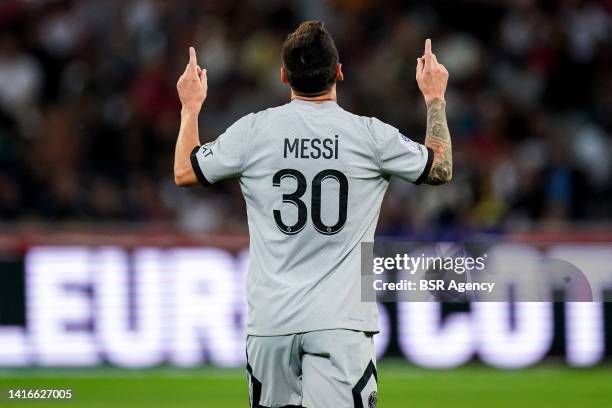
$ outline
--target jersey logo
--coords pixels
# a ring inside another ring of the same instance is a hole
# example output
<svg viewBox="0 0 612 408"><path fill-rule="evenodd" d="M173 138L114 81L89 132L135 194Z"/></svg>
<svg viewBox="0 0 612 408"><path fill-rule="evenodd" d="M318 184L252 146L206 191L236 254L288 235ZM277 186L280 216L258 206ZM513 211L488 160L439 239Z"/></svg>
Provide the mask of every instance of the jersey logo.
<svg viewBox="0 0 612 408"><path fill-rule="evenodd" d="M368 402L368 407L371 408L376 408L377 404L378 397L377 395L377 391L371 391L373 392L369 395Z"/></svg>
<svg viewBox="0 0 612 408"><path fill-rule="evenodd" d="M416 151L419 149L419 145L412 140L411 139L400 132L399 134L401 138L403 143L409 148L414 151Z"/></svg>
<svg viewBox="0 0 612 408"><path fill-rule="evenodd" d="M211 148L214 142L210 142L201 146L201 152L203 156L204 157L208 157L213 155L214 154Z"/></svg>
<svg viewBox="0 0 612 408"><path fill-rule="evenodd" d="M409 143L413 143L413 141L409 138L403 134L401 132L400 134L401 138L406 142Z"/></svg>

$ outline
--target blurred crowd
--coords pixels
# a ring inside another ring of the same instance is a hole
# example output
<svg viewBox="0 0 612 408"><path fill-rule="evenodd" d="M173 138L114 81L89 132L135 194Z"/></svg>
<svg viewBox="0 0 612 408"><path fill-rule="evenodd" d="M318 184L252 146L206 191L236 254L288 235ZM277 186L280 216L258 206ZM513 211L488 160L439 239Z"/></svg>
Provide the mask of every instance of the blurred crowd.
<svg viewBox="0 0 612 408"><path fill-rule="evenodd" d="M454 181L442 187L416 186L394 180L383 206L378 233L393 235L446 235L470 231L511 231L609 223L612 219L612 1L414 1L334 0L302 1L4 0L0 2L0 219L8 223L156 223L201 231L242 231L247 228L243 201L236 181L225 181L206 189L183 190L173 184L172 165L180 107L174 86L187 61L187 46L196 45L200 65L208 69L209 93L199 121L202 142L213 139L244 114L288 102L289 91L279 80L280 49L286 35L305 19L322 19L338 45L346 79L338 88L340 106L357 114L379 117L421 143L424 139L426 110L414 78L416 59L422 52L424 38L432 37L434 52L450 73L447 107L455 158Z"/></svg>

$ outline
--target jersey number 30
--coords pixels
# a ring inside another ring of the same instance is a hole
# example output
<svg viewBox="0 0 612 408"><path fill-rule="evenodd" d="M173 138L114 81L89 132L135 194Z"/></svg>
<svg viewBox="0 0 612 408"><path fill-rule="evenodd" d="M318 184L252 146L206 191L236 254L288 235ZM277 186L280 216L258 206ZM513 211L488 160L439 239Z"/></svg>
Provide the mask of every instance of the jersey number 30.
<svg viewBox="0 0 612 408"><path fill-rule="evenodd" d="M314 227L320 234L331 235L338 233L345 225L347 218L348 186L348 179L342 172L332 169L328 169L320 172L315 176L312 182L311 216ZM297 184L297 188L292 194L282 194L283 203L290 203L296 206L298 211L298 221L293 225L289 226L284 223L282 219L280 210L274 210L273 213L275 221L279 229L284 233L290 235L297 234L305 227L308 216L308 210L306 205L300 198L305 194L307 187L307 181L304 175L300 171L293 169L281 169L273 177L273 187L280 187L282 180L286 178L291 178L295 180ZM338 220L335 225L326 225L322 222L321 215L321 202L322 182L328 179L335 180L339 185L339 215Z"/></svg>

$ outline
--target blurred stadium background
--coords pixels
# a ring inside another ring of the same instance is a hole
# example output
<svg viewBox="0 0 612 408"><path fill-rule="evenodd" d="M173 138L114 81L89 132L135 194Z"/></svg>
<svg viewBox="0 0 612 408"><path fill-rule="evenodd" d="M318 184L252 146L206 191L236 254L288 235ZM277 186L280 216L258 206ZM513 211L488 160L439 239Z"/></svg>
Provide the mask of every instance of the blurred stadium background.
<svg viewBox="0 0 612 408"><path fill-rule="evenodd" d="M612 266L612 1L457 0L429 1L315 0L311 1L1 0L0 5L0 364L0 388L73 388L78 406L246 406L247 392L243 370L244 277L248 243L245 206L236 181L222 182L208 189L184 190L174 186L171 170L179 117L175 83L187 60L187 46L195 44L201 65L208 69L209 93L199 121L202 142L212 140L241 115L287 102L289 92L279 81L280 48L285 36L304 19L324 20L339 49L347 81L339 85L339 103L348 110L389 122L417 141L424 141L425 108L413 77L425 36L433 38L434 51L451 73L447 102L455 156L454 182L442 188L393 183L385 199L377 233L381 238L453 240L484 232L507 240L546 241L555 246L570 243L577 254L604 268ZM612 307L607 303L525 304L502 310L494 303L482 309L433 304L382 304L382 332L377 341L381 364L380 398L383 407L425 406L612 406Z"/></svg>

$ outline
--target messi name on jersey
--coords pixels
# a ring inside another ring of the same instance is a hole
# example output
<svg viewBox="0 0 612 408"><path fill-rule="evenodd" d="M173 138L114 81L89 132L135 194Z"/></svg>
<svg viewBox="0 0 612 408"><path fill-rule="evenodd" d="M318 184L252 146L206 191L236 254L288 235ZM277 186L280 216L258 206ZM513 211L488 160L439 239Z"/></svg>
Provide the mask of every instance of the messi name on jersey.
<svg viewBox="0 0 612 408"><path fill-rule="evenodd" d="M307 138L284 139L284 158L317 159L338 159L338 145L339 139L338 135L334 135L334 138L327 138L321 139L315 138L311 139Z"/></svg>

